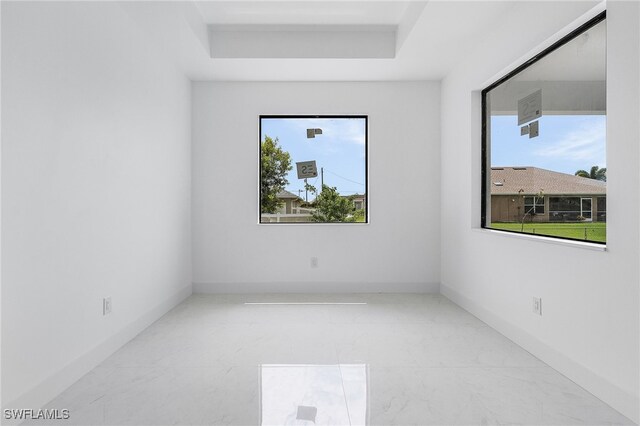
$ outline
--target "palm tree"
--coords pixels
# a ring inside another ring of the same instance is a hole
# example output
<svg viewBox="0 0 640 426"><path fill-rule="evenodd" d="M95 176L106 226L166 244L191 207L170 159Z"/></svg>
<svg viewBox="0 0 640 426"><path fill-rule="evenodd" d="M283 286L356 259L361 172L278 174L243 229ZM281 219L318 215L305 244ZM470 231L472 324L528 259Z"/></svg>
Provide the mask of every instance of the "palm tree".
<svg viewBox="0 0 640 426"><path fill-rule="evenodd" d="M591 167L590 172L583 170L579 170L575 172L575 176L578 176L597 180L606 182L606 168L598 168L600 167L595 165Z"/></svg>

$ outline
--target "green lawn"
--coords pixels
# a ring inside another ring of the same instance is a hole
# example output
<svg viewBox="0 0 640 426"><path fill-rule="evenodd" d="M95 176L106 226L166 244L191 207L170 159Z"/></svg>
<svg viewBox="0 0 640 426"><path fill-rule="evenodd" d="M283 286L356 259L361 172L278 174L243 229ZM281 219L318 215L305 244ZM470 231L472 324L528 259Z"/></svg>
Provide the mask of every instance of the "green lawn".
<svg viewBox="0 0 640 426"><path fill-rule="evenodd" d="M529 233L533 234L562 237L583 240L598 242L606 242L606 224L602 222L591 223L589 222L580 222L576 223L525 223L524 228L524 233ZM489 227L493 229L515 231L520 232L522 225L519 223L492 223Z"/></svg>

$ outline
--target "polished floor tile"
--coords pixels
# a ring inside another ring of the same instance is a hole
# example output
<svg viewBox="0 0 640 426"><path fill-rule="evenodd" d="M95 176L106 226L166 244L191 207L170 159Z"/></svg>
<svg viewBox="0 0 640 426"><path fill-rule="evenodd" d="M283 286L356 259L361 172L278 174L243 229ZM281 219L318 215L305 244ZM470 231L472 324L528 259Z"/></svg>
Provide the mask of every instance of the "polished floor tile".
<svg viewBox="0 0 640 426"><path fill-rule="evenodd" d="M632 425L632 422L444 297L437 295L368 294L324 295L269 294L265 295L193 295L137 336L45 407L71 410L67 421L55 420L56 425L614 425ZM29 424L46 424L42 420Z"/></svg>

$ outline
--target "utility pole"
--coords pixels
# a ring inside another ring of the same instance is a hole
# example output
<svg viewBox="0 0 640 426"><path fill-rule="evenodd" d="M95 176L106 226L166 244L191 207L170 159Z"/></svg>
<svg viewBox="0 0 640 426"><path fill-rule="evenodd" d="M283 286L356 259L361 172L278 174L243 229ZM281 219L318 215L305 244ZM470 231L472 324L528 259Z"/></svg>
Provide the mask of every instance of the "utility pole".
<svg viewBox="0 0 640 426"><path fill-rule="evenodd" d="M322 192L324 184L323 179L323 167L321 167L321 192Z"/></svg>

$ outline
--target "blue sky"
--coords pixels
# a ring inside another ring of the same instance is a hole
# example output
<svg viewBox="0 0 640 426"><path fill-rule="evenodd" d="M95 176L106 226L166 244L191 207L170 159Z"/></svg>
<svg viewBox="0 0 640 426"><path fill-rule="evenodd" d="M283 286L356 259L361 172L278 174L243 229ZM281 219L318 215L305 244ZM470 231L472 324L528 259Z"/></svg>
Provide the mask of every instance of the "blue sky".
<svg viewBox="0 0 640 426"><path fill-rule="evenodd" d="M317 118L290 119L286 118L262 119L262 130L261 141L267 136L274 138L278 138L280 146L291 155L293 169L286 175L289 183L286 189L295 194L304 189L304 181L297 179L295 163L298 162L315 160L318 170L318 177L307 181L320 191L320 168L324 167L324 184L337 188L339 193L343 195L361 194L365 192L366 175L365 166L365 120L344 118L337 119ZM324 133L312 139L306 139L306 128L321 128ZM314 198L309 193L309 202ZM304 199L304 191L300 196Z"/></svg>
<svg viewBox="0 0 640 426"><path fill-rule="evenodd" d="M583 169L589 171L592 166L606 167L606 115L548 115L540 118L540 135L535 138L529 139L528 135L520 136L520 128L517 124L517 116L511 115L491 117L491 166L533 166L574 175L576 170Z"/></svg>

